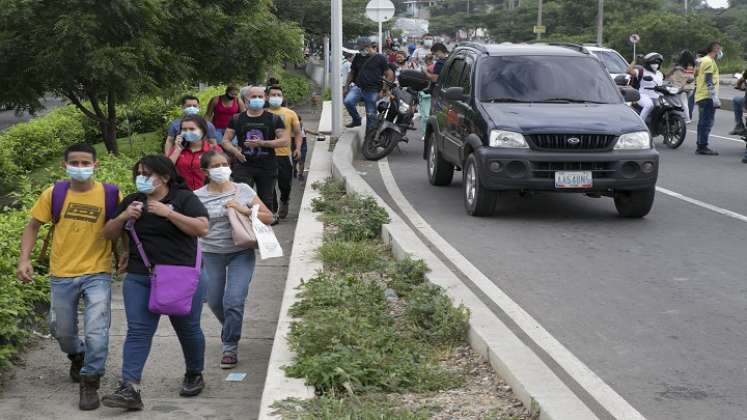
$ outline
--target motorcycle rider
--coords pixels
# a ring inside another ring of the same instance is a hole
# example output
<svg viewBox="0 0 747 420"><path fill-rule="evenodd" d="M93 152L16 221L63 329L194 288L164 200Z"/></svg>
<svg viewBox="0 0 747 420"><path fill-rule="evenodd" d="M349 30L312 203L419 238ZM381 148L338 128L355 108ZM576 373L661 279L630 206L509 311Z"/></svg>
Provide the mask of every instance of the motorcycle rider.
<svg viewBox="0 0 747 420"><path fill-rule="evenodd" d="M645 123L648 116L655 106L655 101L661 95L651 88L663 85L664 76L660 70L663 59L662 55L655 52L647 53L643 58L643 66L636 68L632 76L636 78L639 89L640 97L638 104L642 108L640 116ZM646 80L648 75L652 80Z"/></svg>

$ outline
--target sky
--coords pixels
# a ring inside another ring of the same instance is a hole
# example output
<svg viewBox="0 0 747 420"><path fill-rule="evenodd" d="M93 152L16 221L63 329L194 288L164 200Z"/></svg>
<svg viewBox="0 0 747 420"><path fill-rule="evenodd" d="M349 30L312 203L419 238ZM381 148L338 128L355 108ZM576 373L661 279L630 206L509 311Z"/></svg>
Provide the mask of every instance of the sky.
<svg viewBox="0 0 747 420"><path fill-rule="evenodd" d="M707 0L708 5L713 8L726 7L728 6L728 0Z"/></svg>

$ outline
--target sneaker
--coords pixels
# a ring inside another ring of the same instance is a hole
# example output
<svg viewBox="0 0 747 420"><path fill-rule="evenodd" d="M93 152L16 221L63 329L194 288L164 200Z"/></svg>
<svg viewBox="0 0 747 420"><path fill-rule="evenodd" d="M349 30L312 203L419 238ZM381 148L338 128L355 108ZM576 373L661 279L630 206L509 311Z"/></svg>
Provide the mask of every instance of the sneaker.
<svg viewBox="0 0 747 420"><path fill-rule="evenodd" d="M279 224L279 219L277 214L274 214L273 217L273 219L270 225L271 226L275 226Z"/></svg>
<svg viewBox="0 0 747 420"><path fill-rule="evenodd" d="M698 148L695 152L696 154L712 156L717 156L718 154L719 153L707 147L703 147L705 148Z"/></svg>
<svg viewBox="0 0 747 420"><path fill-rule="evenodd" d="M743 157L741 161L742 163L747 164L747 157Z"/></svg>
<svg viewBox="0 0 747 420"><path fill-rule="evenodd" d="M79 383L81 379L80 372L82 368L84 363L85 353L80 353L76 354L68 354L68 358L71 362L70 369L69 373L70 377L74 383Z"/></svg>
<svg viewBox="0 0 747 420"><path fill-rule="evenodd" d="M143 410L143 405L139 385L135 385L123 382L113 394L103 396L101 402L104 406L112 408L123 408L129 410Z"/></svg>
<svg viewBox="0 0 747 420"><path fill-rule="evenodd" d="M100 380L99 376L95 375L93 376L81 376L80 385L80 391L79 408L82 410L93 410L99 408L100 404L98 392L100 384Z"/></svg>
<svg viewBox="0 0 747 420"><path fill-rule="evenodd" d="M362 125L361 121L354 121L344 126L347 128L351 128L358 127Z"/></svg>
<svg viewBox="0 0 747 420"><path fill-rule="evenodd" d="M237 354L232 352L224 352L221 360L220 367L223 369L232 369L237 365L238 361Z"/></svg>
<svg viewBox="0 0 747 420"><path fill-rule="evenodd" d="M287 202L281 202L279 206L278 213L278 218L283 219L287 218L289 210L289 203Z"/></svg>
<svg viewBox="0 0 747 420"><path fill-rule="evenodd" d="M195 374L187 373L184 377L181 389L179 395L183 397L190 397L199 395L203 390L205 385L204 380L202 374Z"/></svg>
<svg viewBox="0 0 747 420"><path fill-rule="evenodd" d="M728 133L730 135L744 135L747 130L744 125L740 124L738 124L734 127L735 128Z"/></svg>

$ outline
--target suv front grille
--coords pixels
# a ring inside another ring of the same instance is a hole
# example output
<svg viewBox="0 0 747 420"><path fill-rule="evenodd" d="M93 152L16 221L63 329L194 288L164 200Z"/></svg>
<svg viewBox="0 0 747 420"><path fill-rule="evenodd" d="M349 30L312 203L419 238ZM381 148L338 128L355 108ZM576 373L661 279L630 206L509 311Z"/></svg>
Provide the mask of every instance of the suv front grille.
<svg viewBox="0 0 747 420"><path fill-rule="evenodd" d="M546 178L555 179L555 171L591 171L593 179L609 178L615 171L613 168L614 162L530 162L534 178Z"/></svg>
<svg viewBox="0 0 747 420"><path fill-rule="evenodd" d="M582 135L562 134L539 134L537 135L531 135L527 136L531 146L533 149L543 151L604 151L610 149L618 136L610 135L606 135L586 134Z"/></svg>

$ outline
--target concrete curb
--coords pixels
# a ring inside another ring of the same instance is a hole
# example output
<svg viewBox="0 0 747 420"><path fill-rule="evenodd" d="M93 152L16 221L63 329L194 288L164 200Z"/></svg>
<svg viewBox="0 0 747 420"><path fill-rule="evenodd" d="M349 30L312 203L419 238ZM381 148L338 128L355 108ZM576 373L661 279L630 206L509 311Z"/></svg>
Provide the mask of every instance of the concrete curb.
<svg viewBox="0 0 747 420"><path fill-rule="evenodd" d="M512 388L519 399L533 412L539 412L541 420L599 419L552 371L530 348L468 288L420 239L413 231L359 175L352 164L361 136L361 130L347 131L337 143L332 158L332 169L334 176L345 180L347 190L373 196L390 215L391 222L382 228L382 237L392 248L395 257L402 258L408 255L425 261L432 271L426 275L429 281L443 288L456 304L462 303L471 310L470 328L468 340L473 349L487 359L493 367Z"/></svg>
<svg viewBox="0 0 747 420"><path fill-rule="evenodd" d="M303 280L313 277L323 267L316 256L316 251L323 235L323 223L316 218L311 209L311 200L320 194L311 186L315 181L323 181L330 176L331 158L328 144L329 140L315 142L294 237L293 244L282 302L260 406L259 420L281 419L272 413L273 409L270 407L274 402L288 398L309 399L315 396L313 387L306 386L303 379L288 378L281 367L293 363L294 354L289 348L287 338L292 320L287 310L297 301L297 289Z"/></svg>

